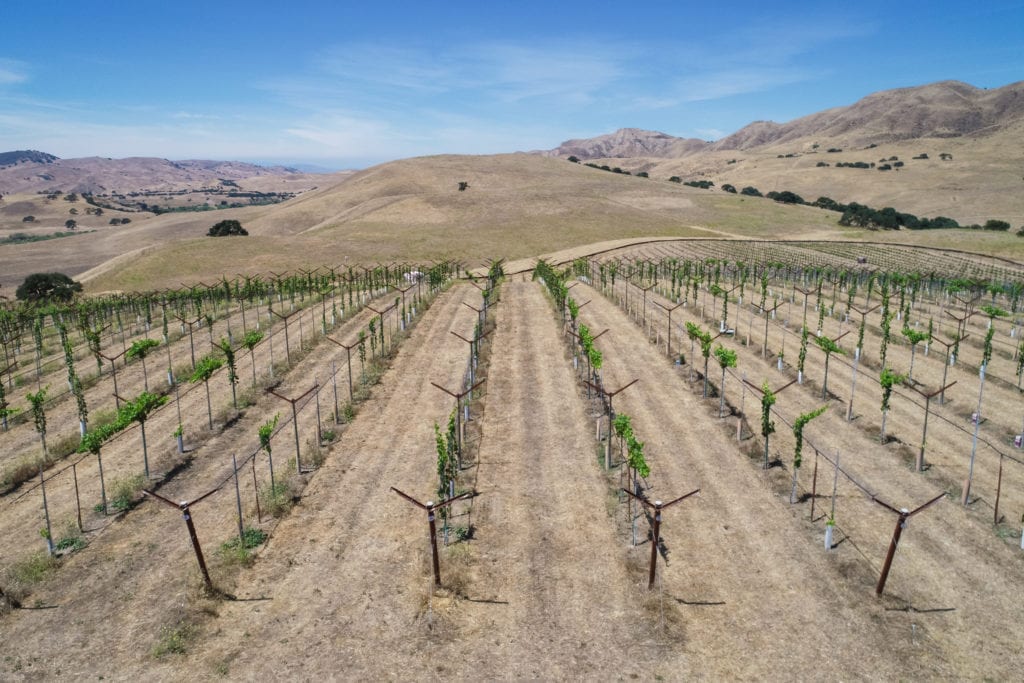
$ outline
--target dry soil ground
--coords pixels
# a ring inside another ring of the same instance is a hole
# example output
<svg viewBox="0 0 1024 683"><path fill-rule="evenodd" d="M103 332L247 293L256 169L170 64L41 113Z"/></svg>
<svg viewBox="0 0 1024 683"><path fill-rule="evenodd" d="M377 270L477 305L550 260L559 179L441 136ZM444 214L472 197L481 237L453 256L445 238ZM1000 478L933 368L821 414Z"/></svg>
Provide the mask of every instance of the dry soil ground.
<svg viewBox="0 0 1024 683"><path fill-rule="evenodd" d="M788 505L788 469L761 470L748 442L736 444L735 418L719 420L716 399L703 401L685 366L676 366L624 312L583 283L572 290L579 301L590 299L580 318L595 330L610 329L597 343L605 355L604 380L611 389L641 379L615 399L616 410L629 414L651 464L648 496L666 501L698 487L702 493L663 513L663 553L654 592L646 591L647 521L637 520L639 546L632 548L625 506L614 493L620 475L602 473L594 433L595 411L577 382L557 318L539 283L505 283L491 343L485 414L480 419L477 460L461 475L479 494L456 509L456 524L473 522L473 538L441 549L443 589L432 591L425 514L388 490L393 485L423 500L433 496L436 473L432 425L446 421L453 402L430 383L456 387L466 372L466 345L449 332L471 335L479 292L463 285L443 294L421 320L377 389L309 482L300 504L281 522L249 571L214 563L214 581L236 599L202 598L180 515L152 501L116 520L34 592L27 608L0 617L5 645L4 677L34 679L92 676L159 679L275 676L293 678L801 678L1012 678L1020 670L1019 627L1012 601L1021 584L1019 552L993 534L980 513L947 500L910 521L884 597L876 599L872 589L895 519L846 482L840 482L838 547L823 549L821 509L810 522L809 501ZM928 499L946 479L942 447L925 477L909 471L893 447L872 446L872 426L846 425L836 408L808 427L808 437L826 453L840 444L850 470L896 504ZM205 441L189 469L165 485L171 498L193 495L228 471L223 459L234 450L248 451L257 425L285 405L264 398L237 423ZM234 532L233 489L229 487L196 507L196 521L209 552ZM279 391L296 395L345 350L320 343L287 376ZM779 407L787 418L818 404L812 384L782 393ZM761 359L756 336L749 347L730 342L755 380L776 371ZM183 637L185 653L154 657L151 648L175 628ZM771 450L785 462L790 444L781 423ZM115 462L138 458L128 439L110 451ZM334 337L350 340L367 321L360 317ZM813 453L807 448L800 487L807 489ZM206 397L196 390L190 410L203 417ZM846 380L837 366L833 392L842 396ZM279 438L281 459L288 459L288 429ZM894 414L890 424L902 436L906 417ZM785 331L775 326L768 347L777 348ZM736 380L730 377L726 398L737 405ZM754 398L746 396L746 412L756 426ZM226 385L218 387L214 404L227 401ZM302 423L303 435L313 429L308 408ZM672 322L698 319L690 309ZM865 385L864 406L876 403Z"/></svg>

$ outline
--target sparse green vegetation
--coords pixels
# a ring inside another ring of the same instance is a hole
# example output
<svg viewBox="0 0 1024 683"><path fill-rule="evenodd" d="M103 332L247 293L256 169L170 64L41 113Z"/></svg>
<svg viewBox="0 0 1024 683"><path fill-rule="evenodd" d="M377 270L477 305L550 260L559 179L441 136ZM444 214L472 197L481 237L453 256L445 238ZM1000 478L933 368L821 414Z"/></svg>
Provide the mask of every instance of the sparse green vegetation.
<svg viewBox="0 0 1024 683"><path fill-rule="evenodd" d="M218 550L218 554L227 565L249 566L254 562L253 550L264 543L268 536L262 529L246 526L241 537L235 536L230 540L222 543Z"/></svg>
<svg viewBox="0 0 1024 683"><path fill-rule="evenodd" d="M171 654L182 654L186 653L190 644L195 640L199 633L198 627L189 623L182 623L172 627L166 627L161 631L161 635L151 650L151 655L158 659Z"/></svg>
<svg viewBox="0 0 1024 683"><path fill-rule="evenodd" d="M140 501L139 495L145 484L145 478L140 474L124 478L116 479L111 483L110 489L111 495L110 506L116 510L122 512L130 510L137 505Z"/></svg>

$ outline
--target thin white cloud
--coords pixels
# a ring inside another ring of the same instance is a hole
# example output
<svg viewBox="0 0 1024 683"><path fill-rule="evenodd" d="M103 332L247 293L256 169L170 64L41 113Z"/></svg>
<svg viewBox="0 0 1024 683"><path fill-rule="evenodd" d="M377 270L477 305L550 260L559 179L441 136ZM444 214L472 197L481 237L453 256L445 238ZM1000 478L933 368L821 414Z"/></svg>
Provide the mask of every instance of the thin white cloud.
<svg viewBox="0 0 1024 683"><path fill-rule="evenodd" d="M8 85L12 85L25 82L29 79L28 73L29 73L28 65L18 60L0 59L0 86Z"/></svg>
<svg viewBox="0 0 1024 683"><path fill-rule="evenodd" d="M187 111L178 111L171 114L171 118L185 120L218 120L222 117L215 115L189 112Z"/></svg>
<svg viewBox="0 0 1024 683"><path fill-rule="evenodd" d="M695 131L702 139L709 140L716 140L726 136L726 132L716 128L699 128Z"/></svg>
<svg viewBox="0 0 1024 683"><path fill-rule="evenodd" d="M694 102L719 99L732 96L764 91L787 85L808 81L818 77L820 73L799 66L787 67L765 67L751 66L751 67L712 71L681 79L674 84L673 88L681 102Z"/></svg>
<svg viewBox="0 0 1024 683"><path fill-rule="evenodd" d="M359 102L365 110L396 107L402 109L443 99L461 100L472 107L498 103L518 103L540 98L576 106L591 103L598 93L625 75L623 62L604 55L604 51L588 46L541 46L506 43L481 43L440 49L383 47L374 45L349 45L342 49L330 49L313 62L313 72L302 76L268 80L261 84L262 88L303 109L327 109Z"/></svg>

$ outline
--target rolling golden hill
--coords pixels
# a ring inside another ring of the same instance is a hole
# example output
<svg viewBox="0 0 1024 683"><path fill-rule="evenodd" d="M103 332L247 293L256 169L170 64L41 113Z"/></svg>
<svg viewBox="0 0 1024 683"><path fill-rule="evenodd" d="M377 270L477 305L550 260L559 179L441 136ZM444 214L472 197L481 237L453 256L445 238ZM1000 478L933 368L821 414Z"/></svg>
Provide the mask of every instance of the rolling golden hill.
<svg viewBox="0 0 1024 683"><path fill-rule="evenodd" d="M524 258L604 241L656 237L709 237L813 239L867 239L958 248L1011 257L1024 257L1024 240L1013 235L959 230L887 233L838 227L838 214L812 207L783 205L770 200L700 190L665 181L608 173L565 161L524 154L485 156L442 156L407 159L367 169L335 185L312 191L280 205L216 212L215 218L235 217L252 233L246 238L203 238L210 214L167 214L107 238L88 255L97 262L79 272L89 291L167 287L190 281L211 281L238 273L281 271L312 266L452 258L474 265L489 257ZM86 235L53 242L57 244L93 237ZM81 261L86 251L74 250ZM25 246L42 249L47 243Z"/></svg>

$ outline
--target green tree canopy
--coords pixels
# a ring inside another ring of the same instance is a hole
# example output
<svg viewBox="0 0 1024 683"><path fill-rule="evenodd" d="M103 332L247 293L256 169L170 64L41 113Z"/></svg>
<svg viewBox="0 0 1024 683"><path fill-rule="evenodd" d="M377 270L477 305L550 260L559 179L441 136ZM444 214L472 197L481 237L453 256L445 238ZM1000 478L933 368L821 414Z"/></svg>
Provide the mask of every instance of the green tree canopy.
<svg viewBox="0 0 1024 683"><path fill-rule="evenodd" d="M232 219L226 219L217 223L210 228L207 234L209 236L219 236L248 235L248 233L241 225L239 221Z"/></svg>
<svg viewBox="0 0 1024 683"><path fill-rule="evenodd" d="M16 291L16 296L18 300L35 301L47 300L70 301L76 293L82 291L82 285L62 273L54 272L50 273L36 273L29 275Z"/></svg>

